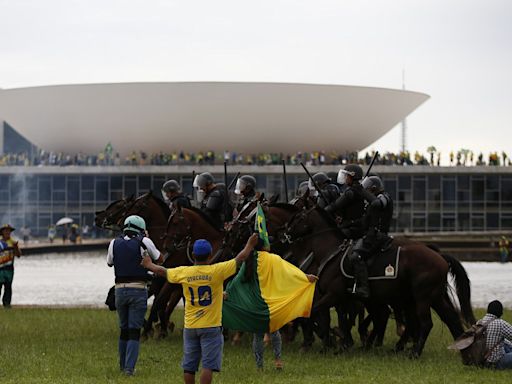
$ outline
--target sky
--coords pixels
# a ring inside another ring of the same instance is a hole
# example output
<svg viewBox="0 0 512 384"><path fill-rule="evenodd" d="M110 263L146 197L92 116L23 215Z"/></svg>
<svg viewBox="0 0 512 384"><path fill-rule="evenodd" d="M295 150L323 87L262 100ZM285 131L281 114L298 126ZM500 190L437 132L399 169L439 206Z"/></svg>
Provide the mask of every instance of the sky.
<svg viewBox="0 0 512 384"><path fill-rule="evenodd" d="M185 1L159 0L0 0L0 89L53 84L162 81L251 81L319 83L401 88L403 70L407 89L426 93L432 97L408 117L407 148L424 152L433 144L446 157L449 151L467 148L476 152L503 151L512 153L511 133L512 127L512 0L332 0L189 0ZM398 151L400 147L400 127L395 128L368 148L383 151Z"/></svg>

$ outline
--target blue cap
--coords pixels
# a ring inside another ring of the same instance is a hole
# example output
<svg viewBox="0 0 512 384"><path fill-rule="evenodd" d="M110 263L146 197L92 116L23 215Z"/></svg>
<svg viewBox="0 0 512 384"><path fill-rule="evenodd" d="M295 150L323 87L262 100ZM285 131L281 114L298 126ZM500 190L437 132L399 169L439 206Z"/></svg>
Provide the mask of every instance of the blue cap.
<svg viewBox="0 0 512 384"><path fill-rule="evenodd" d="M204 239L199 239L194 242L193 249L193 254L198 256L202 256L211 254L212 250L212 246L211 246L210 242Z"/></svg>

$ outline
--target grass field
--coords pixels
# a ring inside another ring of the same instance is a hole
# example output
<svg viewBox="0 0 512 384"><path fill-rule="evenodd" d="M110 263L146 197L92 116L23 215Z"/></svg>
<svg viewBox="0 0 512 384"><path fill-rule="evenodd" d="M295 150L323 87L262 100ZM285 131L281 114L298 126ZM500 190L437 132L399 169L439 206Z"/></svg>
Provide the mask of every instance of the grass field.
<svg viewBox="0 0 512 384"><path fill-rule="evenodd" d="M98 309L60 309L14 308L10 310L0 310L0 383L178 383L183 380L180 365L182 348L181 330L176 330L168 339L161 341L151 340L143 343L135 378L125 377L119 373L117 366L117 340L118 334L116 313ZM389 325L384 347L366 353L358 348L343 355L323 355L318 352L320 346L317 342L314 350L308 354L298 353L299 342L283 346L284 371L279 372L273 369L271 351L266 350L266 366L263 372L257 372L251 351L249 338L246 334L241 346L233 347L227 343L224 351L223 372L215 375L214 382L221 383L425 383L511 383L512 372L499 372L462 366L458 354L446 349L451 340L448 330L436 318L434 327L422 357L418 360L410 360L404 355L393 355L390 350L397 337L393 334L394 324ZM173 314L173 320L181 327L183 315L181 311ZM503 318L511 321L512 313L508 311Z"/></svg>

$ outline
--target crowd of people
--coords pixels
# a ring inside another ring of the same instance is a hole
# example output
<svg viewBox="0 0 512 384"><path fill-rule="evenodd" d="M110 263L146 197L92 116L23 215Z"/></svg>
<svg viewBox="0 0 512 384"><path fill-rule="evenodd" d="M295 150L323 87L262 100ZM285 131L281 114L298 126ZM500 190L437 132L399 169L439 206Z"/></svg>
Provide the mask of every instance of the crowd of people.
<svg viewBox="0 0 512 384"><path fill-rule="evenodd" d="M33 156L24 152L20 153L7 153L0 156L0 166L144 166L149 165L158 166L181 165L213 165L227 163L233 165L255 165L259 166L280 165L284 159L286 165L298 165L302 162L308 165L338 165L350 163L369 164L372 158L372 153L345 152L343 153L318 151L289 153L254 153L250 154L231 151L218 152L212 151L187 152L183 151L161 152L149 154L143 151L133 151L127 156L122 156L109 145L105 149L95 154L85 154L81 152L73 154L50 152L41 150ZM395 165L410 166L414 165L435 166L441 166L441 152L429 147L425 154L418 151L411 153L407 151L398 153L386 152L379 155L375 164L382 165ZM490 152L487 157L481 152L477 154L471 150L462 149L458 151L451 151L448 155L448 166L479 166L483 165L498 166L511 166L511 161L506 153Z"/></svg>

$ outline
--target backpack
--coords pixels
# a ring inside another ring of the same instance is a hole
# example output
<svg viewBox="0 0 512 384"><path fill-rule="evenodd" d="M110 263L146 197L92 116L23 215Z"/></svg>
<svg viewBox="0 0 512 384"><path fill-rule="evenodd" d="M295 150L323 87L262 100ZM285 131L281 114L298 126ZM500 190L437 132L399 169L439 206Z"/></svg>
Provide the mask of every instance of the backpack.
<svg viewBox="0 0 512 384"><path fill-rule="evenodd" d="M484 325L477 324L472 325L469 329L456 339L454 343L447 348L451 349L460 350L462 359L464 365L485 366L487 359L499 343L499 342L490 349L487 348L487 327L493 320Z"/></svg>

